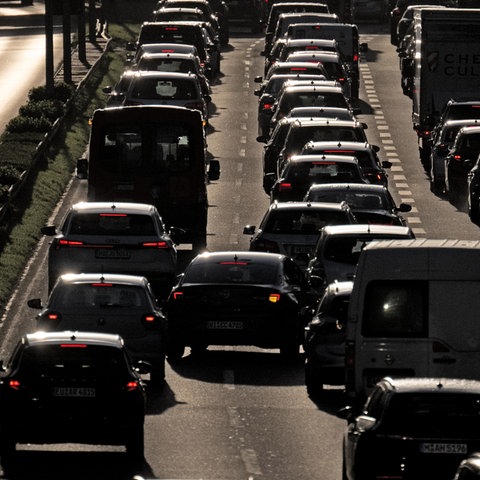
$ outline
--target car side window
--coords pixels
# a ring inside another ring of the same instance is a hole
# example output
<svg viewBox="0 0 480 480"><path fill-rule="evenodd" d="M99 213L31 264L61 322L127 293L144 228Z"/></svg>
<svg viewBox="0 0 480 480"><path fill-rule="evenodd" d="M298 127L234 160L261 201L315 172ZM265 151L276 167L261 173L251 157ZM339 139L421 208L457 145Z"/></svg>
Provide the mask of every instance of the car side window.
<svg viewBox="0 0 480 480"><path fill-rule="evenodd" d="M284 265L284 271L285 277L290 284L297 285L302 285L304 279L304 275L301 270L298 266L294 261L290 259L286 259Z"/></svg>

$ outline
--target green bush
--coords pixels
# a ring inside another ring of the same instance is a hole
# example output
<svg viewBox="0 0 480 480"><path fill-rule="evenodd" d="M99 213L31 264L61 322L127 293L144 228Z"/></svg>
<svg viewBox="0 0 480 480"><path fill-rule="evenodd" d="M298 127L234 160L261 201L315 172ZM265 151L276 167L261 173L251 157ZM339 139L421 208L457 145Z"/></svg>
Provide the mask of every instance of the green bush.
<svg viewBox="0 0 480 480"><path fill-rule="evenodd" d="M66 102L73 94L75 90L74 86L68 83L64 82L58 82L54 84L52 95L47 95L47 90L45 85L32 88L28 94L28 100L31 102L36 102L47 99L54 100L58 100L62 102Z"/></svg>
<svg viewBox="0 0 480 480"><path fill-rule="evenodd" d="M0 185L12 185L21 179L21 170L14 166L10 165L0 165Z"/></svg>
<svg viewBox="0 0 480 480"><path fill-rule="evenodd" d="M18 132L16 133L33 131L38 132L47 132L51 129L53 122L44 117L38 118L17 116L8 122L5 128L7 132Z"/></svg>
<svg viewBox="0 0 480 480"><path fill-rule="evenodd" d="M40 100L38 101L31 101L24 105L20 107L19 112L20 116L25 117L40 118L44 117L53 123L59 117L63 116L65 110L64 103L59 100Z"/></svg>

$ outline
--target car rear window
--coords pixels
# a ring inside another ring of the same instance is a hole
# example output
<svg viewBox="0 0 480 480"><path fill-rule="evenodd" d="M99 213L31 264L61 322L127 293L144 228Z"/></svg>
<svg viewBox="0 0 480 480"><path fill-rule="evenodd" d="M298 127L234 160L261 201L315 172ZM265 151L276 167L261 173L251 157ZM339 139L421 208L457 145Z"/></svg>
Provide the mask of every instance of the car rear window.
<svg viewBox="0 0 480 480"><path fill-rule="evenodd" d="M32 379L61 378L76 375L83 378L93 377L106 379L119 374L125 375L128 371L128 366L124 352L120 349L106 346L85 344L81 342L75 343L67 342L63 345L40 345L30 346L24 349L20 359L20 370Z"/></svg>
<svg viewBox="0 0 480 480"><path fill-rule="evenodd" d="M95 308L148 308L147 294L142 287L130 285L122 285L100 282L89 284L65 284L58 287L53 291L49 304L50 308L58 309Z"/></svg>
<svg viewBox="0 0 480 480"><path fill-rule="evenodd" d="M75 235L110 235L133 236L151 236L156 235L155 225L150 215L110 213L76 213L71 216L68 227L68 234Z"/></svg>
<svg viewBox="0 0 480 480"><path fill-rule="evenodd" d="M175 72L182 73L196 72L194 61L193 60L179 59L151 58L142 58L138 63L138 70L157 71Z"/></svg>
<svg viewBox="0 0 480 480"><path fill-rule="evenodd" d="M198 91L195 87L195 82L188 80L178 79L172 80L154 79L144 78L138 81L134 81L130 93L132 99L149 99L156 100L160 99L169 100L184 100L195 99L199 97Z"/></svg>
<svg viewBox="0 0 480 480"><path fill-rule="evenodd" d="M428 438L477 438L480 427L480 398L479 394L457 393L421 393L397 393L392 398L385 415L382 428L390 434L392 433L404 435L426 436Z"/></svg>
<svg viewBox="0 0 480 480"><path fill-rule="evenodd" d="M242 262L217 262L207 264L203 263L191 265L185 273L183 283L232 283L255 284L277 284L279 280L279 266L274 264Z"/></svg>
<svg viewBox="0 0 480 480"><path fill-rule="evenodd" d="M336 225L340 224L351 223L345 211L341 210L321 210L313 211L311 210L307 212L303 210L290 210L284 211L271 212L264 228L264 233L285 234L318 234L323 227L327 225Z"/></svg>
<svg viewBox="0 0 480 480"><path fill-rule="evenodd" d="M331 162L326 162L322 163L318 162L302 163L301 164L291 165L286 172L284 176L286 180L308 184L329 182L332 183L359 181L361 180L358 168L355 164ZM337 201L339 204L343 199Z"/></svg>
<svg viewBox="0 0 480 480"><path fill-rule="evenodd" d="M366 337L400 337L423 338L428 336L428 281L386 281L382 280L369 283L366 290L361 333Z"/></svg>

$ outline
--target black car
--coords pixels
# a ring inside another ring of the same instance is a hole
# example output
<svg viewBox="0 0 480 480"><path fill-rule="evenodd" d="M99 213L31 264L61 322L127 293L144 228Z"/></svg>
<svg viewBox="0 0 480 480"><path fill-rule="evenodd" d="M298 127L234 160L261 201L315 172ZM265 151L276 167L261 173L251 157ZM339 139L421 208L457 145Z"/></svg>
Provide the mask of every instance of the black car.
<svg viewBox="0 0 480 480"><path fill-rule="evenodd" d="M347 480L366 480L384 478L409 479L432 478L439 480L451 480L461 460L480 449L480 381L460 379L432 378L384 378L376 384L363 407L360 415L349 419L343 442L343 478Z"/></svg>
<svg viewBox="0 0 480 480"><path fill-rule="evenodd" d="M480 479L480 452L475 452L467 458L462 461L459 466L453 480L476 480Z"/></svg>
<svg viewBox="0 0 480 480"><path fill-rule="evenodd" d="M147 360L152 366L150 377L150 384L160 388L164 384L165 372L166 319L158 304L149 282L145 277L132 275L83 273L81 274L66 274L59 277L44 305L39 298L30 299L28 303L29 307L40 310L36 317L36 330L51 331L76 330L104 333L113 333L121 335L132 360Z"/></svg>
<svg viewBox="0 0 480 480"><path fill-rule="evenodd" d="M469 216L472 221L477 223L480 219L480 169L479 156L476 161L472 169L468 172L467 177L467 200L468 212Z"/></svg>
<svg viewBox="0 0 480 480"><path fill-rule="evenodd" d="M144 446L144 424L146 397L145 387L139 374L148 372L148 364L143 362L132 364L120 336L116 335L73 331L51 332L38 332L25 335L19 341L8 363L2 369L0 380L0 453L3 463L13 458L17 444L83 443L109 445L126 445L127 453L143 458Z"/></svg>
<svg viewBox="0 0 480 480"><path fill-rule="evenodd" d="M206 252L194 258L180 277L178 284L174 286L166 303L169 337L167 352L168 359L174 361L182 357L186 346L190 346L193 352L203 350L209 345L252 345L264 348L279 349L283 357L292 358L298 354L305 324L302 315L302 308L310 301L309 290L303 273L289 257L279 254L244 251Z"/></svg>
<svg viewBox="0 0 480 480"><path fill-rule="evenodd" d="M345 331L347 320L348 307L353 286L352 280L344 282L334 282L327 286L315 311L312 319L305 328L304 350L305 354L305 383L307 391L310 397L317 398L323 391L325 384L334 385L345 385Z"/></svg>
<svg viewBox="0 0 480 480"><path fill-rule="evenodd" d="M370 183L383 185L388 188L388 175L386 171L392 165L390 161L380 161L377 155L379 147L368 143L364 143L357 141L320 142L311 141L305 145L300 154L320 154L347 155L357 157L364 174Z"/></svg>
<svg viewBox="0 0 480 480"><path fill-rule="evenodd" d="M350 185L356 182L363 183L368 183L355 157L350 157L339 155L294 155L283 162L282 168L270 192L270 198L271 202L276 200L281 201L302 201L308 190L315 185L344 182ZM335 203L341 203L341 200Z"/></svg>
<svg viewBox="0 0 480 480"><path fill-rule="evenodd" d="M467 185L467 178L469 171L473 168L480 153L480 126L467 126L460 129L456 137L453 145L445 158L445 187L450 199L455 201L463 199L465 196Z"/></svg>
<svg viewBox="0 0 480 480"><path fill-rule="evenodd" d="M343 201L348 203L359 223L368 224L380 224L405 226L407 222L401 214L410 212L412 208L410 204L402 203L397 206L390 192L385 186L358 182L359 183L335 183L315 184L310 187L303 200L317 202L328 202L337 203Z"/></svg>

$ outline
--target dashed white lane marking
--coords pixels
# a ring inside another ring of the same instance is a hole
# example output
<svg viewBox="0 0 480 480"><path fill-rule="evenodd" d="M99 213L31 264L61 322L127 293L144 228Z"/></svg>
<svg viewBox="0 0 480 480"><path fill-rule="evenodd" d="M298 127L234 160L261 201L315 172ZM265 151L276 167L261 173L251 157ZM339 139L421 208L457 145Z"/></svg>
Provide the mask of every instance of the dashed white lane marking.
<svg viewBox="0 0 480 480"><path fill-rule="evenodd" d="M412 197L412 193L409 188L405 175L401 174L403 172L403 168L397 154L396 148L389 132L389 127L384 118L381 104L377 96L374 80L367 62L364 55L361 55L359 69L369 105L374 111L374 117L381 142L386 156L392 164L390 171L393 175L390 176L394 183L402 202L412 205L412 209L407 217L408 222L416 235L425 235L425 230L417 226L422 224L421 217L410 215L413 213L418 213L418 209L414 205L415 201Z"/></svg>

